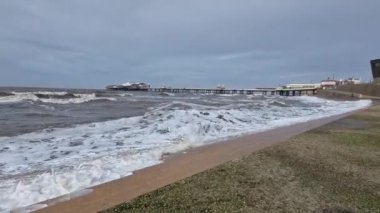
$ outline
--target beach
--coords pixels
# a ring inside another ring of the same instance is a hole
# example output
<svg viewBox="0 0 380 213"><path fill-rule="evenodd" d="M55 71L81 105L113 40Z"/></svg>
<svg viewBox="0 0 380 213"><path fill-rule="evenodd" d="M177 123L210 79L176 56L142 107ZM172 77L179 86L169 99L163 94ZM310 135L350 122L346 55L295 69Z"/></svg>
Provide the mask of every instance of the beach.
<svg viewBox="0 0 380 213"><path fill-rule="evenodd" d="M244 157L221 165L153 192L111 209L105 212L196 212L207 211L211 212L228 211L257 212L380 212L380 106L376 105L366 110L362 111L299 135L288 140Z"/></svg>
<svg viewBox="0 0 380 213"><path fill-rule="evenodd" d="M38 211L40 212L71 212L75 211L88 212L93 212L106 209L126 201L133 201L107 211L113 212L128 211L134 210L138 212L152 211L173 211L178 210L201 211L205 208L211 208L216 211L226 209L234 210L242 208L240 201L248 198L238 198L246 193L247 187L254 188L255 196L262 196L268 206L272 206L268 199L278 193L273 189L289 180L283 178L290 166L280 164L281 159L271 159L263 158L267 152L278 153L272 150L284 146L295 154L299 152L307 156L307 149L315 150L311 153L316 153L315 147L325 147L318 143L321 139L315 136L325 135L322 131L329 131L330 127L350 129L353 124L359 130L363 124L359 120L363 118L363 114L370 113L365 119L374 118L376 123L379 118L371 116L379 114L379 108L374 107L370 109L344 118L348 114L293 125L251 135L244 136L231 140L191 149L184 152L168 156L163 163L137 171L131 176L93 187L89 193L60 203L55 199L43 203L51 206ZM309 148L301 147L294 143L300 138L304 141L309 141L310 133L313 141ZM264 171L271 173L271 182L265 182L261 185L260 177L267 175ZM220 200L231 200L225 205L220 205ZM364 128L369 128L373 123L369 124L365 122ZM257 194L259 189L264 190L262 195ZM351 118L360 116L358 122ZM297 193L300 195L304 193L301 188ZM351 125L351 126L338 126L342 123ZM284 192L283 196L286 201L288 195ZM253 166L253 171L248 170L249 165ZM290 195L297 190L297 186L294 188ZM312 131L296 136L308 130ZM266 190L272 190L268 196ZM293 179L299 178L295 173ZM284 202L284 200L274 201L273 202ZM334 122L326 126L321 125ZM67 200L69 196L61 198ZM142 196L134 200L133 199L141 195ZM251 180L242 181L247 178ZM265 209L265 205L261 205Z"/></svg>
<svg viewBox="0 0 380 213"><path fill-rule="evenodd" d="M96 195L96 189L104 187L107 192L122 194L108 197L112 200L103 200L102 193L98 193L101 205L96 210L108 208L140 195L211 168L223 163L243 156L321 125L325 122L355 111L366 108L371 104L371 100L331 100L308 96L285 97L281 96L206 94L178 93L169 95L159 93L92 90L51 89L27 88L4 88L4 95L0 99L0 130L0 151L2 158L0 165L0 212L12 210L26 211L41 208L53 202ZM143 179L149 177L137 174L146 172L145 168L153 168L158 171L152 173L151 180L141 181L122 191L101 185L118 180ZM161 167L154 167L161 164L178 170L177 174L162 170L163 174L157 173ZM125 191L131 192L131 197L125 198ZM151 188L137 186L150 184ZM168 162L182 163L172 165ZM156 184L156 180L163 181Z"/></svg>
<svg viewBox="0 0 380 213"><path fill-rule="evenodd" d="M240 158L342 117L371 105L371 100L345 99L341 100L325 99L313 96L298 96L292 97L253 95L198 94L180 93L168 95L159 93L88 90L48 89L42 91L38 88L6 88L3 92L8 94L0 99L0 119L4 121L0 125L0 151L2 158L0 165L0 212L12 210L21 211L30 211L48 206L47 211L63 211L62 205L69 205L68 212L75 208L90 212L106 209L214 167L226 162Z"/></svg>

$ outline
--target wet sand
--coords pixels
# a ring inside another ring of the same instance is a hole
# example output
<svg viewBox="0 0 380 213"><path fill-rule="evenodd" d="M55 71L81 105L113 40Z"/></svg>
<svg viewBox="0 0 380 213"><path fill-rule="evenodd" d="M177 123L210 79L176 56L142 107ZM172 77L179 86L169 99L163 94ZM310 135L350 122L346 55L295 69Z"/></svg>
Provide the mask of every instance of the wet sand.
<svg viewBox="0 0 380 213"><path fill-rule="evenodd" d="M124 202L129 201L137 197L193 175L212 168L229 161L239 159L254 152L281 142L301 133L318 127L341 118L348 115L344 115L336 116L280 128L256 134L244 136L234 139L191 149L185 152L176 154L166 158L163 163L134 172L134 174L130 176L93 187L81 196L69 199L70 195L65 196L40 203L42 205L48 205L48 207L40 209L36 212L95 212L107 209Z"/></svg>

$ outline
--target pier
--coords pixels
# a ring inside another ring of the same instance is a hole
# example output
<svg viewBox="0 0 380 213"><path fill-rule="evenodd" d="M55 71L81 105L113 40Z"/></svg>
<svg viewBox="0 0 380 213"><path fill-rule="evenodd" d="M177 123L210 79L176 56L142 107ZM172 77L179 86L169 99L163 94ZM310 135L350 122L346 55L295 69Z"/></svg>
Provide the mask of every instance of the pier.
<svg viewBox="0 0 380 213"><path fill-rule="evenodd" d="M290 96L313 95L317 94L317 89L315 88L299 88L295 89L283 88L267 88L245 89L212 89L200 88L196 89L186 88L149 88L148 91L153 92L157 92L178 93L182 93L205 94L229 94L250 95L254 95L252 94L261 95L271 95Z"/></svg>

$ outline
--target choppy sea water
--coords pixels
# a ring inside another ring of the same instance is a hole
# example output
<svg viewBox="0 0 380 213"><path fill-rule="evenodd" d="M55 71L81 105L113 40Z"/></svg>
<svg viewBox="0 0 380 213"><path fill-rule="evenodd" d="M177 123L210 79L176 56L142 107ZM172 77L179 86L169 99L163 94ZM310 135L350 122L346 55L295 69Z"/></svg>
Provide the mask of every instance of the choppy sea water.
<svg viewBox="0 0 380 213"><path fill-rule="evenodd" d="M211 95L134 92L116 92L100 90L33 89L29 88L0 88L0 211L5 211L26 206L102 183L130 175L136 170L160 163L164 154L179 152L188 148L217 142L229 138L263 131L279 127L345 113L367 107L372 103L368 100L352 101L335 101L306 96L290 97L252 95Z"/></svg>

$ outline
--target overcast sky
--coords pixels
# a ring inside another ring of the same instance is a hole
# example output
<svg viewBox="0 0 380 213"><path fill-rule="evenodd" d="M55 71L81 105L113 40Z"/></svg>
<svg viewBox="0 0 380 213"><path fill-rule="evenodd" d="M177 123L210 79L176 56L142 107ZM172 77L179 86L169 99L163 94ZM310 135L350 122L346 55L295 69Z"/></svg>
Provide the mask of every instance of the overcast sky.
<svg viewBox="0 0 380 213"><path fill-rule="evenodd" d="M380 58L380 0L202 0L66 0L62 1L40 0L0 0L0 86L28 86L94 88L102 88L108 84L130 81L141 81L150 83L154 86L168 85L183 87L214 87L221 83L229 88L247 88L267 86L275 86L288 83L317 82L335 74L336 78L358 77L367 81L371 78L369 59Z"/></svg>

